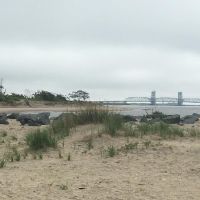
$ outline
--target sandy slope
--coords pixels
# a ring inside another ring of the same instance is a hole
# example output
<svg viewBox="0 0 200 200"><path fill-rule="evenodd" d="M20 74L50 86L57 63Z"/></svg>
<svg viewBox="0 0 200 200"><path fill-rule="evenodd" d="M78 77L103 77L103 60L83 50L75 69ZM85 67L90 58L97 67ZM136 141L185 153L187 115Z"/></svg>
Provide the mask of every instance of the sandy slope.
<svg viewBox="0 0 200 200"><path fill-rule="evenodd" d="M107 158L104 150L110 145L114 145L117 149L127 143L127 138L122 137L112 138L107 135L97 136L97 130L101 128L100 126L88 125L80 127L73 131L73 134L65 139L63 148L62 141L59 145L63 156L62 160L58 158L58 150L49 150L43 154L43 160L34 160L31 155L19 162L8 163L5 168L0 169L0 199L5 200L11 199L24 200L30 199L39 200L71 199L76 200L143 200L153 199L160 200L187 200L191 199L200 200L200 141L197 139L186 138L164 141L157 138L147 138L151 140L151 146L146 150L143 144L144 140L139 139L139 144L138 149L128 153L121 152L113 158ZM10 126L0 125L1 130L7 130L8 136L4 137L5 141L9 140L20 148L24 147L23 139L26 134L33 127L22 127L15 121L11 120ZM88 150L86 142L92 133L94 149ZM7 148L5 143L0 145L1 154ZM9 139L10 135L14 135L19 139L16 141ZM71 161L66 160L69 153L71 154ZM129 142L134 142L137 140L129 138Z"/></svg>

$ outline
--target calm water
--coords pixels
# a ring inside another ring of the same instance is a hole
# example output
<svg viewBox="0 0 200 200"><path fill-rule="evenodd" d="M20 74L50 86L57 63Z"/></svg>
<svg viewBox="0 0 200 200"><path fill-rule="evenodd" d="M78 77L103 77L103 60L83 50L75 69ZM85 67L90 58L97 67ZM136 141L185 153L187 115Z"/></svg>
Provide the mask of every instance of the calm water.
<svg viewBox="0 0 200 200"><path fill-rule="evenodd" d="M196 113L200 114L200 106L152 106L134 105L121 105L117 106L110 106L115 108L120 109L119 113L126 115L140 116L146 114L146 111L149 115L150 114L154 111L159 111L164 113L165 114L178 114L182 116L189 115L195 113Z"/></svg>
<svg viewBox="0 0 200 200"><path fill-rule="evenodd" d="M182 116L189 115L195 113L196 113L200 114L200 106L151 106L133 105L116 105L114 106L108 106L114 108L115 108L120 111L119 112L119 113L124 115L141 116L146 114L146 113L150 114L155 111L159 111L164 113L165 114L178 114ZM59 116L62 112L50 112L50 118ZM25 112L35 114L40 112Z"/></svg>

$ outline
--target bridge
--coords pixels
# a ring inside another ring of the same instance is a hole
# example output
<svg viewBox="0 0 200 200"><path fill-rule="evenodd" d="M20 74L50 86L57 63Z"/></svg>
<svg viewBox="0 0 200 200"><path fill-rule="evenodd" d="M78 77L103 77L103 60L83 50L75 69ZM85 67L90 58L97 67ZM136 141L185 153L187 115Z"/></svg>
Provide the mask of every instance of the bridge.
<svg viewBox="0 0 200 200"><path fill-rule="evenodd" d="M152 91L150 97L129 97L127 98L123 101L105 101L101 102L104 104L111 105L121 105L136 104L140 104L157 105L163 104L170 105L176 105L180 106L190 104L199 104L200 106L200 98L183 98L183 94L182 92L178 92L177 98L171 97L156 97L156 91Z"/></svg>

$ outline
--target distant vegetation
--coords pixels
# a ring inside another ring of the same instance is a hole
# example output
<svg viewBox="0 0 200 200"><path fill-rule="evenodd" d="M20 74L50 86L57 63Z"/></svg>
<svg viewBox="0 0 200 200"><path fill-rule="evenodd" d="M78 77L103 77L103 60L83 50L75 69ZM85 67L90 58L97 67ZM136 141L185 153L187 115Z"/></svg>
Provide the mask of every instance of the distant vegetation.
<svg viewBox="0 0 200 200"><path fill-rule="evenodd" d="M69 98L73 100L74 101L84 101L88 99L89 99L89 93L81 90L77 90L79 91L75 91L69 94Z"/></svg>
<svg viewBox="0 0 200 200"><path fill-rule="evenodd" d="M33 94L32 100L41 101L64 101L62 102L66 101L66 97L62 96L64 95L58 94L54 94L50 92L46 91L37 91L37 92Z"/></svg>
<svg viewBox="0 0 200 200"><path fill-rule="evenodd" d="M85 102L88 98L89 100L89 93L85 91L81 90L75 91L69 94L67 95L69 96L65 96L61 94L55 94L48 91L40 90L42 91L38 91L31 95L31 97L28 97L22 94L13 93L9 94L4 93L6 92L0 94L0 102L10 103L11 104L16 102L23 101L27 102L31 100L34 101L41 101L60 102L65 102L72 101L81 102Z"/></svg>
<svg viewBox="0 0 200 200"><path fill-rule="evenodd" d="M26 99L26 97L24 95L20 94L13 93L9 94L8 94L2 93L4 94L0 94L0 101L7 102L9 103L10 102L18 101Z"/></svg>

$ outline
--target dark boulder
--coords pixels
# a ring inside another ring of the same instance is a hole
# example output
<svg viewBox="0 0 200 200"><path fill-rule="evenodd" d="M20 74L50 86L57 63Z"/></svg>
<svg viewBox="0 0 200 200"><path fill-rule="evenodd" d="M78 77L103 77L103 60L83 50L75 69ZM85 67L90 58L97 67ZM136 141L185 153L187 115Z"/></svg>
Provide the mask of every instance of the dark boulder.
<svg viewBox="0 0 200 200"><path fill-rule="evenodd" d="M180 115L166 115L160 112L154 112L153 114L149 115L145 115L141 118L140 122L149 122L153 123L160 122L164 122L170 124L179 124L180 122Z"/></svg>
<svg viewBox="0 0 200 200"><path fill-rule="evenodd" d="M50 122L49 118L50 114L51 113L46 112L45 113L33 114L23 114L18 117L17 120L23 125L28 124L26 125L33 126L48 125Z"/></svg>
<svg viewBox="0 0 200 200"><path fill-rule="evenodd" d="M163 119L162 118L163 122L170 124L179 124L180 122L180 115L169 115L165 116Z"/></svg>
<svg viewBox="0 0 200 200"><path fill-rule="evenodd" d="M122 118L124 122L132 122L130 121L135 122L137 121L136 117L129 115L122 115Z"/></svg>
<svg viewBox="0 0 200 200"><path fill-rule="evenodd" d="M193 113L192 115L198 118L200 118L200 114L196 113Z"/></svg>
<svg viewBox="0 0 200 200"><path fill-rule="evenodd" d="M7 117L9 119L17 119L19 117L19 113L10 113L12 114L8 114Z"/></svg>
<svg viewBox="0 0 200 200"><path fill-rule="evenodd" d="M160 119L160 120L166 117L166 115L161 112L155 111L157 112L153 112L151 115L147 115L151 118L154 119Z"/></svg>
<svg viewBox="0 0 200 200"><path fill-rule="evenodd" d="M10 123L7 121L7 114L5 113L0 113L0 124L6 124L6 125Z"/></svg>
<svg viewBox="0 0 200 200"><path fill-rule="evenodd" d="M193 124L200 119L198 118L200 117L198 117L194 115L188 115L186 116L182 118L181 117L181 122L184 124Z"/></svg>

